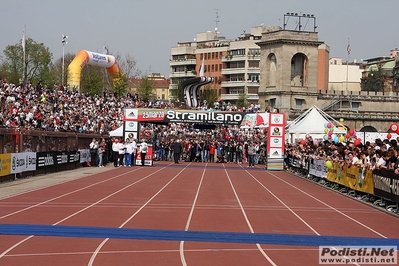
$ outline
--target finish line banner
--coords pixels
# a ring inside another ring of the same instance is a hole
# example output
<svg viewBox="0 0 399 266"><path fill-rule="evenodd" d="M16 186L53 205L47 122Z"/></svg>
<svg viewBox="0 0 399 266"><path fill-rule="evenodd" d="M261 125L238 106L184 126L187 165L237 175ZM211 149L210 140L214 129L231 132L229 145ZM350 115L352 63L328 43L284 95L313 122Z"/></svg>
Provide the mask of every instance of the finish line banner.
<svg viewBox="0 0 399 266"><path fill-rule="evenodd" d="M154 122L160 122L167 123L171 122L176 123L192 123L215 124L241 125L242 121L244 120L247 113L243 112L223 112L211 111L189 110L174 110L152 109L132 109L126 108L124 115L124 121Z"/></svg>

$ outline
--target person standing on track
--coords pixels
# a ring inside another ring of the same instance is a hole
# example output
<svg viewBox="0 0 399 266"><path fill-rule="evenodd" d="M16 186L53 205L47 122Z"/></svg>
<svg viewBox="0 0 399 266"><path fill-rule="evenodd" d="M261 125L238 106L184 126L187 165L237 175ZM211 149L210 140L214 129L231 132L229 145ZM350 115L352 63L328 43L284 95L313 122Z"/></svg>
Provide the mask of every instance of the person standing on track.
<svg viewBox="0 0 399 266"><path fill-rule="evenodd" d="M116 138L114 140L113 138L112 149L113 157L114 167L118 167L119 152L118 141Z"/></svg>
<svg viewBox="0 0 399 266"><path fill-rule="evenodd" d="M254 167L255 163L254 160L255 162L255 156L256 150L255 143L249 143L248 146L247 150L248 156L248 167Z"/></svg>
<svg viewBox="0 0 399 266"><path fill-rule="evenodd" d="M119 163L118 161L118 166L124 166L125 162L126 163L124 159L125 155L125 147L122 139L120 139L118 145L118 159Z"/></svg>
<svg viewBox="0 0 399 266"><path fill-rule="evenodd" d="M148 144L147 144L145 139L142 139L142 141L140 145L141 159L141 165L144 166L145 166L145 159L147 154L148 148Z"/></svg>
<svg viewBox="0 0 399 266"><path fill-rule="evenodd" d="M183 147L179 139L178 139L171 145L173 145L172 148L174 156L174 163L177 164L179 163L179 161L181 154L183 150Z"/></svg>

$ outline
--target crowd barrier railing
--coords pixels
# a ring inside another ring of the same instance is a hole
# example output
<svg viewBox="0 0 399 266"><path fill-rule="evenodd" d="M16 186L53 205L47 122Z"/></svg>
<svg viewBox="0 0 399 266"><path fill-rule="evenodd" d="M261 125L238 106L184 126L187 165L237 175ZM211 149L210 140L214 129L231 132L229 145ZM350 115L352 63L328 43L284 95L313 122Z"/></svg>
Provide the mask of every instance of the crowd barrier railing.
<svg viewBox="0 0 399 266"><path fill-rule="evenodd" d="M365 169L354 165L350 166L346 164L342 166L340 163L333 163L333 166L329 170L326 166L326 161L321 159L306 159L294 158L290 157L288 161L291 168L305 176L313 176L344 187L350 190L354 190L358 192L367 194L376 198L379 198L390 201L396 204L399 204L399 175L396 175L393 171L387 170L375 170Z"/></svg>
<svg viewBox="0 0 399 266"><path fill-rule="evenodd" d="M10 181L21 178L62 171L75 169L87 165L91 160L90 149L83 149L78 151L64 151L60 152L56 151L42 152L32 152L10 153L0 154L0 182Z"/></svg>

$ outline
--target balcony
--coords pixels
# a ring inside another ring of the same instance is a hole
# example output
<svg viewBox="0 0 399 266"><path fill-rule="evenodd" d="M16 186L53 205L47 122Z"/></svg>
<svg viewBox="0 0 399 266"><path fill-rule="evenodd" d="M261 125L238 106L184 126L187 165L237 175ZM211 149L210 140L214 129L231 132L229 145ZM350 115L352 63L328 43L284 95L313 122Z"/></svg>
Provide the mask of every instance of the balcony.
<svg viewBox="0 0 399 266"><path fill-rule="evenodd" d="M177 66L192 65L196 65L196 59L180 59L176 60L171 60L170 62L170 66Z"/></svg>
<svg viewBox="0 0 399 266"><path fill-rule="evenodd" d="M247 73L250 74L260 74L260 67L251 67L247 68Z"/></svg>
<svg viewBox="0 0 399 266"><path fill-rule="evenodd" d="M227 56L223 56L222 61L223 62L232 62L241 61L245 61L247 60L247 56L245 55L225 55Z"/></svg>
<svg viewBox="0 0 399 266"><path fill-rule="evenodd" d="M235 100L239 99L240 95L240 94L235 93L237 94L221 94L221 100L227 101L231 100ZM259 100L259 96L256 94L247 94L246 97L247 101L248 100L254 101Z"/></svg>
<svg viewBox="0 0 399 266"><path fill-rule="evenodd" d="M245 87L246 85L246 81L222 81L221 84L222 87Z"/></svg>
<svg viewBox="0 0 399 266"><path fill-rule="evenodd" d="M221 74L224 75L241 74L245 74L246 72L246 68L224 68L226 69L222 69Z"/></svg>
<svg viewBox="0 0 399 266"><path fill-rule="evenodd" d="M191 77L196 77L196 75L191 71L181 71L179 72L171 72L170 74L170 78L174 78Z"/></svg>

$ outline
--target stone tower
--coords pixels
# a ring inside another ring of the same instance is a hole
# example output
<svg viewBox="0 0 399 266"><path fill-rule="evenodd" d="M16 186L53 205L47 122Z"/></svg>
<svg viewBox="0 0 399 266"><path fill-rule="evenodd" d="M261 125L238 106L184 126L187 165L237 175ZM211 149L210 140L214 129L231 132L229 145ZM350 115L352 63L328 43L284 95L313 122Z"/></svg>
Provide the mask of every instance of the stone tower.
<svg viewBox="0 0 399 266"><path fill-rule="evenodd" d="M327 90L328 86L328 71L329 47L319 40L317 32L307 32L303 31L285 30L280 28L276 30L263 31L261 41L257 43L261 49L259 99L262 110L277 109L281 112L285 112L289 118L291 109L302 109L302 103L310 106L317 103L317 90Z"/></svg>

